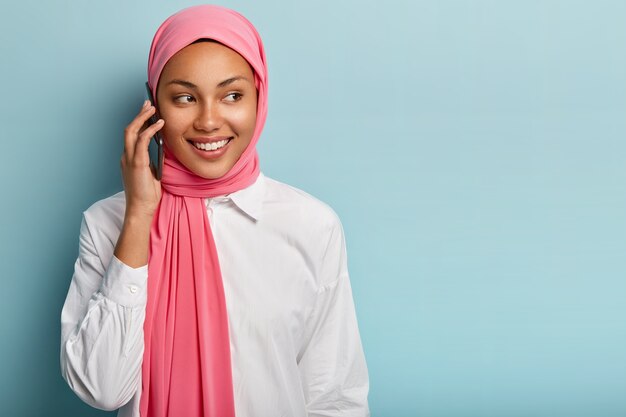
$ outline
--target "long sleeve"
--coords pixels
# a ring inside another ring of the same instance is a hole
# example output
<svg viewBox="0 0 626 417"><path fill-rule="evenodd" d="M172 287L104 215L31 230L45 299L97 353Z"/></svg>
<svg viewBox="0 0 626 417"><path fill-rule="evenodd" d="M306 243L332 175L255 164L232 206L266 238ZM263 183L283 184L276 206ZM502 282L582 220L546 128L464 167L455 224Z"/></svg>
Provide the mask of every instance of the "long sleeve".
<svg viewBox="0 0 626 417"><path fill-rule="evenodd" d="M207 201L207 212L217 247L228 312L234 399L238 417L330 417L368 417L368 375L359 333L348 273L345 242L339 218L329 206L300 190L260 175L255 184L226 196L218 196ZM126 204L124 194L120 192L96 203L85 211L80 234L79 254L61 317L61 371L72 390L86 403L105 410L119 409L118 417L140 417L139 407L142 392L141 369L144 348L143 327L147 297L147 267L132 269L115 258L114 249L122 229Z"/></svg>
<svg viewBox="0 0 626 417"><path fill-rule="evenodd" d="M330 232L330 238L321 263L321 282L313 310L307 321L303 348L298 356L298 365L303 385L308 417L363 417L370 416L367 399L369 387L368 373L359 333L347 267L347 257L343 230L337 218Z"/></svg>
<svg viewBox="0 0 626 417"><path fill-rule="evenodd" d="M105 410L115 410L128 402L138 390L140 383L143 348L143 325L145 314L147 275L147 266L135 269L125 265L112 255L113 242L108 242L106 254L99 253L93 237L100 238L98 231L91 231L88 223L83 216L80 235L79 254L70 286L61 316L62 331L61 338L61 368L63 376L73 391L84 401L94 407Z"/></svg>

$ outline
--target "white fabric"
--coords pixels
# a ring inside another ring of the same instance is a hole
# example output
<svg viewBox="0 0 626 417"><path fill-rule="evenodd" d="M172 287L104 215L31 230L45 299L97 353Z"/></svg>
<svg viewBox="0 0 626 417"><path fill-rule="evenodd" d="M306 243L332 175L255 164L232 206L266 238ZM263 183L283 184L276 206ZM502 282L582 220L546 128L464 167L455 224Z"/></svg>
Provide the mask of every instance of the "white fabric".
<svg viewBox="0 0 626 417"><path fill-rule="evenodd" d="M338 217L330 207L302 191L261 175L252 186L226 196L207 199L207 209L218 251L228 309L235 405L237 417L368 416L368 374L358 329L348 274L344 233ZM125 204L123 192L98 202L85 211L80 233L79 255L62 313L61 364L63 376L76 394L91 406L107 410L119 409L119 417L139 417L139 400L141 393L141 367L143 351L143 322L145 317L147 266L133 269L112 256L123 223Z"/></svg>

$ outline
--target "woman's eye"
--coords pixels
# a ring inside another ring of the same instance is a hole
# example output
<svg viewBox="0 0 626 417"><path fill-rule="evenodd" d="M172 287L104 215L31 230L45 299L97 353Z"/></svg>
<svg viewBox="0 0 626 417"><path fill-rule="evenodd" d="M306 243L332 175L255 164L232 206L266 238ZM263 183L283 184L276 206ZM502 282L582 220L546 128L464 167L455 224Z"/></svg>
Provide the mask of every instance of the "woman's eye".
<svg viewBox="0 0 626 417"><path fill-rule="evenodd" d="M233 101L231 102L237 101L242 98L242 94L240 93L232 92L234 93L230 93L225 97L226 101Z"/></svg>
<svg viewBox="0 0 626 417"><path fill-rule="evenodd" d="M182 95L174 98L174 101L178 103L182 103L184 104L189 103L193 101L193 97L190 95Z"/></svg>

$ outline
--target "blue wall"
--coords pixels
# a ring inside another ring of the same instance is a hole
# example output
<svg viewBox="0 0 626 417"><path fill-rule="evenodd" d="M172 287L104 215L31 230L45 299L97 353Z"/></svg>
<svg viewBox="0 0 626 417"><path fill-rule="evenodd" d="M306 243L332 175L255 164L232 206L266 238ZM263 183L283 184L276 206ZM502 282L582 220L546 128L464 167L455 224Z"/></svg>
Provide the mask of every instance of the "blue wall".
<svg viewBox="0 0 626 417"><path fill-rule="evenodd" d="M623 0L427 1L350 1L285 2L244 0L221 3L239 10L256 24L264 39L270 66L270 114L259 148L265 174L301 188L328 202L341 215L347 236L352 283L371 377L371 410L375 417L425 416L430 417L614 417L626 415L626 4ZM19 0L3 5L0 16L1 134L1 176L4 182L0 221L1 343L0 403L6 416L111 416L83 405L66 386L59 372L59 317L76 256L81 212L95 201L121 189L119 166L123 129L142 103L146 59L152 35L164 17L192 3L172 0L88 2Z"/></svg>

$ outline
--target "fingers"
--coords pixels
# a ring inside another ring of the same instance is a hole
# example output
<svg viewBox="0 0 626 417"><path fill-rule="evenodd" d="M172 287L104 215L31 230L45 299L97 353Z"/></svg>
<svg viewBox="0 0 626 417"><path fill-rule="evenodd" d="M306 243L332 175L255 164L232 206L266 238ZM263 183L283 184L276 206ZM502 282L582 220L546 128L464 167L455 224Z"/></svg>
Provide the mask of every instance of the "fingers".
<svg viewBox="0 0 626 417"><path fill-rule="evenodd" d="M148 164L149 160L149 155L148 151L149 143L151 139L164 125L164 120L160 118L157 122L151 125L145 129L140 133L135 145L134 156L135 161L139 164Z"/></svg>
<svg viewBox="0 0 626 417"><path fill-rule="evenodd" d="M127 213L134 212L138 210L143 213L154 213L160 199L160 185L151 171L148 147L151 137L163 127L165 121L161 120L149 126L148 119L155 114L156 110L147 100L137 115L125 129L124 144L124 152L121 158L121 168L126 196Z"/></svg>
<svg viewBox="0 0 626 417"><path fill-rule="evenodd" d="M143 105L139 113L124 130L125 140L124 153L128 162L129 162L133 159L140 130L149 119L155 112L156 110L154 106L150 105L150 101L146 100Z"/></svg>

